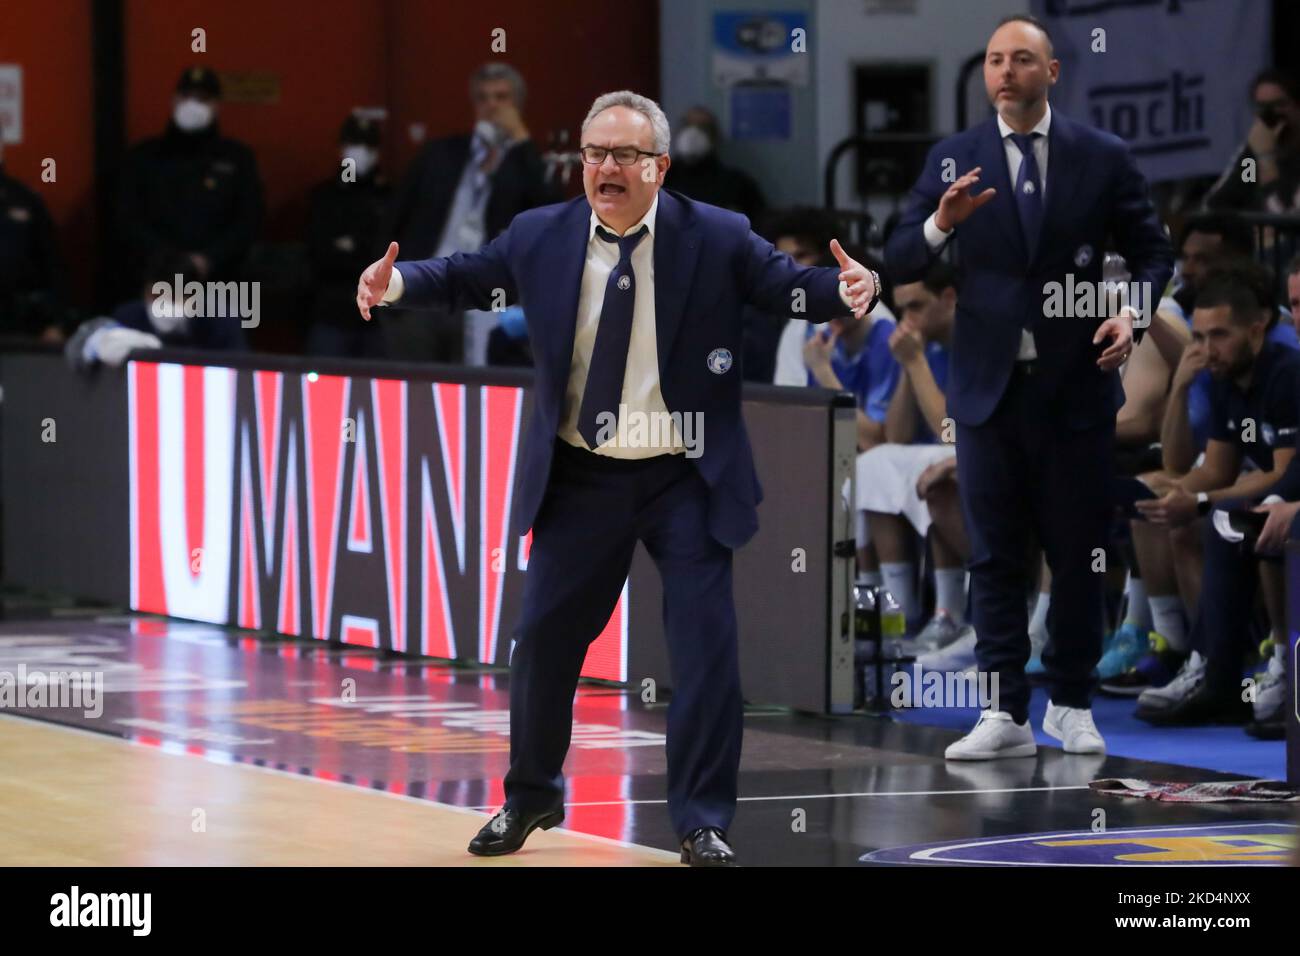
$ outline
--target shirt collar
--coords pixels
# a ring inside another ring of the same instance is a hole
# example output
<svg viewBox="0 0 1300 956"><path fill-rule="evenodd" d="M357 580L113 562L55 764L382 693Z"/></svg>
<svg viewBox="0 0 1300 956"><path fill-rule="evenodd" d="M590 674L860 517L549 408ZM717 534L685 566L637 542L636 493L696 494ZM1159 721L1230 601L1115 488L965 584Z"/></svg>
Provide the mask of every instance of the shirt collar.
<svg viewBox="0 0 1300 956"><path fill-rule="evenodd" d="M651 205L642 219L630 227L623 235L629 235L636 232L642 225L646 226L652 239L654 235L659 194L657 189ZM595 231L598 224L610 232L614 231L600 221L594 210L592 210L589 223L589 243L595 236Z"/></svg>
<svg viewBox="0 0 1300 956"><path fill-rule="evenodd" d="M1047 104L1044 115L1039 122L1031 131L1031 133L1040 133L1045 139L1048 135L1051 123L1051 113L1050 104ZM1015 132L1005 121L1000 114L997 114L997 121L1000 135L1003 140Z"/></svg>

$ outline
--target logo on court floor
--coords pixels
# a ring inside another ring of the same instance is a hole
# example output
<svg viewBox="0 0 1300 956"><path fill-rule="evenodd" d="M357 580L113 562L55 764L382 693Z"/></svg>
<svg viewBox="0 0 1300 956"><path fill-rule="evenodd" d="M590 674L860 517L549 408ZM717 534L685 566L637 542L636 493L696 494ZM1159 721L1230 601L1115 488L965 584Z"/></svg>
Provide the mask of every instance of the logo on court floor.
<svg viewBox="0 0 1300 956"><path fill-rule="evenodd" d="M1286 865L1297 843L1297 827L1292 824L1245 822L1233 824L1118 829L1099 832L1086 830L1004 836L996 838L925 844L875 850L860 857L860 863L1032 866L1209 866Z"/></svg>

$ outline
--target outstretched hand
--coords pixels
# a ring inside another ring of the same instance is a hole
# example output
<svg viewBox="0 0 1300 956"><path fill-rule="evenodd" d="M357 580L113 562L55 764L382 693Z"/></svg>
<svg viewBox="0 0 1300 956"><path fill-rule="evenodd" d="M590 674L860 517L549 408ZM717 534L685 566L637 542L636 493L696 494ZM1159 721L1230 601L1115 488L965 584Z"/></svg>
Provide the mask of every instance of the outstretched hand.
<svg viewBox="0 0 1300 956"><path fill-rule="evenodd" d="M866 267L849 257L837 239L830 241L830 250L835 257L841 269L839 279L846 283L848 295L853 313L860 320L866 313L867 309L877 292L872 274Z"/></svg>
<svg viewBox="0 0 1300 956"><path fill-rule="evenodd" d="M381 303L389 285L399 248L397 242L391 242L384 256L367 267L359 278L356 301L360 313L367 322L371 319L370 308Z"/></svg>

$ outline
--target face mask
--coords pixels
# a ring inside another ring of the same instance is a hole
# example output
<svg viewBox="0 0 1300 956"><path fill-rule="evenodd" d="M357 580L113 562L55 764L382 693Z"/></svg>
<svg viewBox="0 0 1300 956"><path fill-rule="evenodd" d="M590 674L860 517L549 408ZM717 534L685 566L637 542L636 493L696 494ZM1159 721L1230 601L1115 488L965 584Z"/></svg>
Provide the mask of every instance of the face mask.
<svg viewBox="0 0 1300 956"><path fill-rule="evenodd" d="M677 157L687 162L693 162L704 158L712 152L712 143L708 133L696 126L686 126L679 131L676 138L675 149Z"/></svg>
<svg viewBox="0 0 1300 956"><path fill-rule="evenodd" d="M161 334L165 335L180 331L184 326L186 321L183 310L183 305L161 298L156 298L149 306L148 310L151 324Z"/></svg>
<svg viewBox="0 0 1300 956"><path fill-rule="evenodd" d="M341 152L341 157L345 161L350 159L354 161L356 177L362 178L368 175L376 166L378 159L378 150L368 146L355 144L344 146Z"/></svg>
<svg viewBox="0 0 1300 956"><path fill-rule="evenodd" d="M184 99L177 103L174 112L174 120L178 128L184 131L191 132L203 129L211 123L214 113L213 107L209 104L195 99Z"/></svg>

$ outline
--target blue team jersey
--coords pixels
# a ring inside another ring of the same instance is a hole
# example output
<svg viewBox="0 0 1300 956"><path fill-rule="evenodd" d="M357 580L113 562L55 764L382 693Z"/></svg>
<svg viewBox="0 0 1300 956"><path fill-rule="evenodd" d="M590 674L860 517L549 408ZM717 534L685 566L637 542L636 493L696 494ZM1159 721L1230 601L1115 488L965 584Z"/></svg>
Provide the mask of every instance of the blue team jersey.
<svg viewBox="0 0 1300 956"><path fill-rule="evenodd" d="M940 391L946 393L946 385L950 356L948 349L938 342L929 342L925 348L925 355L929 369ZM938 443L939 439L930 429L919 411L918 406L918 425L913 444L933 444Z"/></svg>
<svg viewBox="0 0 1300 956"><path fill-rule="evenodd" d="M858 407L872 420L883 423L890 400L901 376L901 368L890 351L888 341L896 325L892 320L877 318L873 323L862 346L854 356L847 355L842 341L837 340L831 359L831 367L844 388L855 395ZM816 334L829 334L828 329L808 323L806 338ZM819 385L810 371L807 382L811 386Z"/></svg>
<svg viewBox="0 0 1300 956"><path fill-rule="evenodd" d="M1201 370L1194 379L1188 390L1188 405L1189 421L1192 431L1195 450L1199 452L1204 451L1215 424L1212 398L1213 380L1208 370ZM1265 341L1300 351L1300 339L1292 322L1284 314L1267 334Z"/></svg>

